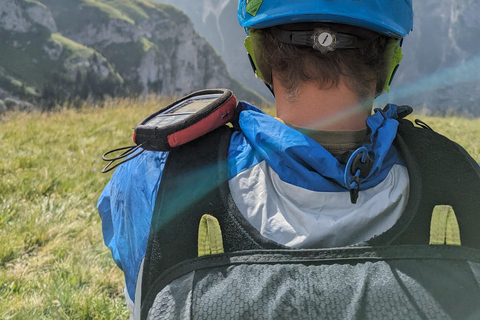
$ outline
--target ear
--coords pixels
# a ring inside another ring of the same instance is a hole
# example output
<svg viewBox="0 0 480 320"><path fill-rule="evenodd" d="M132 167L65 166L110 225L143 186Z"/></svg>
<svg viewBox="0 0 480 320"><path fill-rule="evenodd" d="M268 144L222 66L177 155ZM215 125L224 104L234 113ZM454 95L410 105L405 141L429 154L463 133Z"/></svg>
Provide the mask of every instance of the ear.
<svg viewBox="0 0 480 320"><path fill-rule="evenodd" d="M401 47L403 39L391 39L387 45L386 54L390 56L390 67L382 93L390 92L390 85L396 72L403 57L402 51Z"/></svg>
<svg viewBox="0 0 480 320"><path fill-rule="evenodd" d="M262 52L262 43L264 39L264 34L261 30L255 29L248 29L248 35L245 40L244 43L246 49L253 69L257 78L258 78L264 82L268 85L272 85L272 78L271 69L267 62L264 60Z"/></svg>

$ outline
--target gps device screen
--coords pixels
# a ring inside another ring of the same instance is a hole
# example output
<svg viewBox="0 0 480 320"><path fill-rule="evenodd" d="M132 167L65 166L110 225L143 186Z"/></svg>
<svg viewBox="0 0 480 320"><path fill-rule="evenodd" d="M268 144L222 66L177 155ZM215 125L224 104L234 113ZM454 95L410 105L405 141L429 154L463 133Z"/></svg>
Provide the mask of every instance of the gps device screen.
<svg viewBox="0 0 480 320"><path fill-rule="evenodd" d="M185 119L193 114L202 110L212 103L222 95L217 94L212 95L207 95L193 98L182 102L165 111L160 113L149 121L145 123L145 125L154 126L164 126L172 124L180 121Z"/></svg>

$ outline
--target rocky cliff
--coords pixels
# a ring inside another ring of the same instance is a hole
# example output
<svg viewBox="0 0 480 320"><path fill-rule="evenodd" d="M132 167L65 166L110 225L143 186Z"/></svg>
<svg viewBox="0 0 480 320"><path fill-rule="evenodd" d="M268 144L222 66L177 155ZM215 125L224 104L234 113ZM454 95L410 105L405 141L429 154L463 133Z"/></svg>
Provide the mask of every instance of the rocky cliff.
<svg viewBox="0 0 480 320"><path fill-rule="evenodd" d="M237 15L237 0L154 0L159 2L172 4L186 13L190 18L194 24L195 29L210 42L221 55L227 66L229 73L245 85L259 93L264 97L273 101L273 97L271 93L262 82L254 77L243 43L245 36L245 32L238 22Z"/></svg>
<svg viewBox="0 0 480 320"><path fill-rule="evenodd" d="M260 102L260 97L231 78L220 56L204 38L198 35L188 17L173 6L143 0L1 0L0 11L0 97L4 102L0 104L0 112L19 100L51 104L90 99L101 99L106 96L133 95L152 93L163 95L182 95L201 88L230 87L241 98ZM34 106L27 103L16 103L26 108Z"/></svg>

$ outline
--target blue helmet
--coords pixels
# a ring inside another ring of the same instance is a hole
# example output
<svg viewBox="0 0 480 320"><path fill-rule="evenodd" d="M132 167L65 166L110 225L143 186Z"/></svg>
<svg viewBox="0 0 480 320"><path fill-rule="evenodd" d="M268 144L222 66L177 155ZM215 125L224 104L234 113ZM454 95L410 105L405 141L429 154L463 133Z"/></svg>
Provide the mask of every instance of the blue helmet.
<svg viewBox="0 0 480 320"><path fill-rule="evenodd" d="M371 30L390 37L398 39L407 35L413 29L413 12L411 0L303 0L299 1L289 0L239 0L238 7L238 17L241 27L259 29L285 24L305 22L327 22L357 26L362 28Z"/></svg>
<svg viewBox="0 0 480 320"><path fill-rule="evenodd" d="M271 70L260 55L259 39L255 39L257 33L256 30L277 26L296 23L307 23L322 22L353 26L373 31L391 38L387 51L391 54L390 68L383 92L389 92L389 86L403 56L401 50L401 39L413 29L413 15L412 0L273 0L239 0L237 13L240 24L248 32L244 43L248 53L256 76L266 83L269 89L271 84Z"/></svg>

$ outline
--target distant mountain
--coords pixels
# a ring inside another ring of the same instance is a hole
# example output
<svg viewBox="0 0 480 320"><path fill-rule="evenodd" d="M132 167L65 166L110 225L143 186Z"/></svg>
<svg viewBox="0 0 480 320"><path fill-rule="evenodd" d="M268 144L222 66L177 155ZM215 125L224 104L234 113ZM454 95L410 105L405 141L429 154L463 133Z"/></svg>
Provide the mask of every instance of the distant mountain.
<svg viewBox="0 0 480 320"><path fill-rule="evenodd" d="M217 87L229 87L241 98L257 103L263 100L260 96L242 85L230 76L221 57L210 44L195 31L189 18L179 10L170 5L144 0L2 0L0 7L0 112L8 108L34 108L34 105L41 102L50 106L67 101L73 102L102 99L106 96L129 96L150 93L181 96L198 89Z"/></svg>
<svg viewBox="0 0 480 320"><path fill-rule="evenodd" d="M480 100L480 0L413 0L415 19L413 32L405 38L403 47L404 59L395 77L391 93L382 97L378 103L392 102L409 104L428 113L444 114L449 113L460 113L480 116L480 108L477 104ZM260 81L254 78L243 45L245 34L238 23L236 14L237 0L155 0L172 4L184 11L192 20L196 30L210 42L222 56L230 73L244 84L268 97L269 95Z"/></svg>

